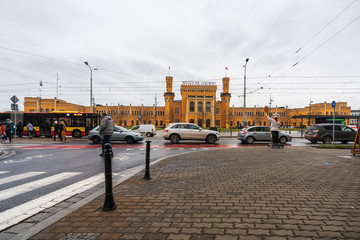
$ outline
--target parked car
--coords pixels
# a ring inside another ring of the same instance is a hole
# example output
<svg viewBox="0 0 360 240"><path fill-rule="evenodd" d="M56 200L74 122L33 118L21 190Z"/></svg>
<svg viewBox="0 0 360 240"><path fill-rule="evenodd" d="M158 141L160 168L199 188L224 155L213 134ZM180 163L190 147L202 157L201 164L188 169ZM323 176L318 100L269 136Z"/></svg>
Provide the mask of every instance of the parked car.
<svg viewBox="0 0 360 240"><path fill-rule="evenodd" d="M358 129L357 125L349 125L347 126L355 130L356 131L358 131Z"/></svg>
<svg viewBox="0 0 360 240"><path fill-rule="evenodd" d="M156 129L154 125L150 124L145 124L141 125L137 125L130 129L132 131L141 133L148 137L154 137L152 136L156 135Z"/></svg>
<svg viewBox="0 0 360 240"><path fill-rule="evenodd" d="M211 130L205 130L198 126L198 125L190 123L172 123L164 129L164 136L163 134L164 139L172 141L170 142L174 144L178 144L180 140L202 140L207 142L213 144L220 139L220 135L219 132Z"/></svg>
<svg viewBox="0 0 360 240"><path fill-rule="evenodd" d="M120 126L115 126L113 135L111 137L111 141L124 141L128 144L136 143L136 142L144 140L142 134L135 132L130 131ZM103 137L99 135L99 126L97 126L89 132L88 137L93 143L97 144L101 142Z"/></svg>
<svg viewBox="0 0 360 240"><path fill-rule="evenodd" d="M313 143L316 143L317 141L321 141L326 144L328 144L332 143L333 137L333 124L329 123L325 123L327 124L316 124L308 128L305 133L305 138ZM346 143L350 141L354 141L357 131L347 126L340 124L335 124L335 141L341 141L342 143Z"/></svg>
<svg viewBox="0 0 360 240"><path fill-rule="evenodd" d="M238 140L241 140L242 143L246 143L251 144L255 142L256 141L271 141L271 137L270 128L266 126L253 126L245 128L238 132ZM292 141L292 137L288 134L280 131L279 134L279 141L281 144L285 144L288 142Z"/></svg>

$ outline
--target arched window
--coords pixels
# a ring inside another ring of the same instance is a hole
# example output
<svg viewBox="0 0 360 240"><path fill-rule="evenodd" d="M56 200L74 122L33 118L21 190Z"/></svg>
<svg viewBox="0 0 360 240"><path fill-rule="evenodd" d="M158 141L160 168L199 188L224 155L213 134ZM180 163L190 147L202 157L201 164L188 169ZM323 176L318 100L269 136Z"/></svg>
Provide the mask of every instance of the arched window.
<svg viewBox="0 0 360 240"><path fill-rule="evenodd" d="M195 110L195 103L194 102L190 102L190 112L194 112Z"/></svg>
<svg viewBox="0 0 360 240"><path fill-rule="evenodd" d="M134 126L134 120L131 121L131 126Z"/></svg>
<svg viewBox="0 0 360 240"><path fill-rule="evenodd" d="M206 121L206 127L210 127L210 123L211 121L212 120L208 119Z"/></svg>
<svg viewBox="0 0 360 240"><path fill-rule="evenodd" d="M190 123L194 123L194 119L190 119Z"/></svg>
<svg viewBox="0 0 360 240"><path fill-rule="evenodd" d="M139 125L139 120L136 120L136 125Z"/></svg>
<svg viewBox="0 0 360 240"><path fill-rule="evenodd" d="M128 126L127 125L127 121L125 119L124 121L124 127Z"/></svg>
<svg viewBox="0 0 360 240"><path fill-rule="evenodd" d="M206 102L206 112L211 112L211 103L210 102Z"/></svg>
<svg viewBox="0 0 360 240"><path fill-rule="evenodd" d="M203 122L202 119L198 119L198 124L197 122L198 126L202 127L203 123L202 125Z"/></svg>
<svg viewBox="0 0 360 240"><path fill-rule="evenodd" d="M203 112L203 103L202 102L198 102L198 112Z"/></svg>

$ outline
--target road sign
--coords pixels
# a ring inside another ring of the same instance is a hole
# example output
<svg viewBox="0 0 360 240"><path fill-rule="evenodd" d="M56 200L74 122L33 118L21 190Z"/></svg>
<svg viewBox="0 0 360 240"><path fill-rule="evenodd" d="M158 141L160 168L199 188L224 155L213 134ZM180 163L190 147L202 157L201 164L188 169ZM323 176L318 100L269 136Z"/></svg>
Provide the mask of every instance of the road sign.
<svg viewBox="0 0 360 240"><path fill-rule="evenodd" d="M15 95L10 98L10 99L13 103L17 103L19 100Z"/></svg>
<svg viewBox="0 0 360 240"><path fill-rule="evenodd" d="M19 111L18 110L18 104L12 103L11 106L11 110Z"/></svg>
<svg viewBox="0 0 360 240"><path fill-rule="evenodd" d="M334 107L335 109L336 104L335 100L334 102L333 100L331 105L333 109Z"/></svg>

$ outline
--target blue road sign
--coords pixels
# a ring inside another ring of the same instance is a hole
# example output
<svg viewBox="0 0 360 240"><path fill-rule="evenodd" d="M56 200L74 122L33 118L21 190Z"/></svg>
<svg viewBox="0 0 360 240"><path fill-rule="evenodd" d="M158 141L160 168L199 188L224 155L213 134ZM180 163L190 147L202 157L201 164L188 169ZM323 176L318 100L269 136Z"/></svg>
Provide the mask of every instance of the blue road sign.
<svg viewBox="0 0 360 240"><path fill-rule="evenodd" d="M333 109L334 107L335 109L336 104L335 100L334 102L333 100L331 105Z"/></svg>

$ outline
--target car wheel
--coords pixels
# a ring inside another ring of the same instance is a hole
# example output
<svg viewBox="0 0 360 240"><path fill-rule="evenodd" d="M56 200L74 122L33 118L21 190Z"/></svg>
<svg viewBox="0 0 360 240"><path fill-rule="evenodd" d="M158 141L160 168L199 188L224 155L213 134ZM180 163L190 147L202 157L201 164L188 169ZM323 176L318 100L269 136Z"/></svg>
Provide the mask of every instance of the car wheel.
<svg viewBox="0 0 360 240"><path fill-rule="evenodd" d="M326 144L331 144L332 142L332 137L330 136L325 136L323 139L323 143Z"/></svg>
<svg viewBox="0 0 360 240"><path fill-rule="evenodd" d="M82 136L81 132L79 130L75 130L72 132L72 136L75 138L81 138Z"/></svg>
<svg viewBox="0 0 360 240"><path fill-rule="evenodd" d="M282 144L286 144L287 140L287 138L283 136L284 137L280 137L279 142Z"/></svg>
<svg viewBox="0 0 360 240"><path fill-rule="evenodd" d="M149 132L147 133L146 134L147 137L151 137L153 135Z"/></svg>
<svg viewBox="0 0 360 240"><path fill-rule="evenodd" d="M134 138L130 136L129 136L125 138L125 140L127 144L131 144L134 143Z"/></svg>
<svg viewBox="0 0 360 240"><path fill-rule="evenodd" d="M317 140L310 140L312 144L313 142L314 144L317 143Z"/></svg>
<svg viewBox="0 0 360 240"><path fill-rule="evenodd" d="M206 142L210 144L214 144L217 140L217 137L215 135L211 134L206 137Z"/></svg>
<svg viewBox="0 0 360 240"><path fill-rule="evenodd" d="M250 137L252 136L246 138L246 143L251 144L253 144L255 140L254 137Z"/></svg>
<svg viewBox="0 0 360 240"><path fill-rule="evenodd" d="M99 138L101 137L95 136L93 138L92 136L92 141L95 145L96 144L100 143L101 139Z"/></svg>
<svg viewBox="0 0 360 240"><path fill-rule="evenodd" d="M177 134L173 134L170 136L170 140L172 144L176 144L179 143L180 139L180 136Z"/></svg>

